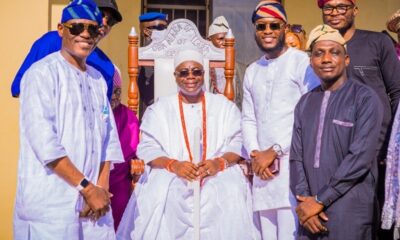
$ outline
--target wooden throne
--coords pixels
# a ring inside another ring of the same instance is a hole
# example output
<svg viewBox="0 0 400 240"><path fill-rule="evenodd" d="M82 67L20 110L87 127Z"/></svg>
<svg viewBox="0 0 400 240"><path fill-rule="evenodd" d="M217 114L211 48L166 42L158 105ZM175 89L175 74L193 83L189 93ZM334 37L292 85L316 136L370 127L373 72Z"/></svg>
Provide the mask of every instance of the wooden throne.
<svg viewBox="0 0 400 240"><path fill-rule="evenodd" d="M139 39L134 27L129 35L128 58L128 72L129 76L128 99L128 105L131 110L138 114L140 92L138 86L139 67L144 66L152 66L155 68L154 85L154 100L163 95L170 94L176 91L175 79L173 75L173 59L176 53L185 48L196 49L203 54L204 59L206 60L204 66L206 73L210 73L208 67L224 68L226 82L224 91L224 95L230 100L234 100L234 91L233 82L235 62L235 53L234 44L235 40L230 30L226 36L225 43L225 49L221 49L214 47L212 43L202 38L195 24L189 20L185 19L177 19L170 23L163 38L157 41L153 41L150 45L143 47L138 46ZM205 74L205 87L209 90L209 74Z"/></svg>

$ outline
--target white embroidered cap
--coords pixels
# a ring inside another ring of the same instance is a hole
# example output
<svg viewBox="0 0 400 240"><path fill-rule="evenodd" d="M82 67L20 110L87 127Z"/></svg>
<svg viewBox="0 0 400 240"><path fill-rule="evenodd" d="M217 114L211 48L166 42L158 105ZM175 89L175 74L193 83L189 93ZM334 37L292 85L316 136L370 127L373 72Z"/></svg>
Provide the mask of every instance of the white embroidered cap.
<svg viewBox="0 0 400 240"><path fill-rule="evenodd" d="M216 18L215 18L213 22L209 27L208 36L209 37L215 34L220 33L227 33L229 28L229 25L227 21L224 16L220 16Z"/></svg>
<svg viewBox="0 0 400 240"><path fill-rule="evenodd" d="M202 65L204 65L203 59L203 55L198 51L193 49L185 49L180 51L175 55L174 60L174 68L175 68L182 63L186 61L194 61L199 63Z"/></svg>

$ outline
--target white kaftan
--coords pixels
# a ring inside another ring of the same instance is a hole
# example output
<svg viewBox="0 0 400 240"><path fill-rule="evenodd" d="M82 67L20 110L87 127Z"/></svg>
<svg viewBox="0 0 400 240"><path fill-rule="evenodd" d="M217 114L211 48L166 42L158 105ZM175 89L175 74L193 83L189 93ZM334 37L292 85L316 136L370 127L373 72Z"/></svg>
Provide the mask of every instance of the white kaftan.
<svg viewBox="0 0 400 240"><path fill-rule="evenodd" d="M85 220L79 219L79 212L82 206L83 198L75 188L71 186L45 165L61 157L68 156L74 165L92 182L96 184L99 174L100 164L105 161L122 162L123 158L113 115L106 95L107 87L102 75L92 67L87 66L87 71L82 72L67 62L60 52L56 52L35 63L24 75L22 81L22 89L20 97L20 149L16 203L14 217L14 239L114 239L113 222L110 212L95 223Z"/></svg>
<svg viewBox="0 0 400 240"><path fill-rule="evenodd" d="M147 168L129 202L117 233L117 239L159 239L166 240L193 239L194 235L192 219L193 209L193 191L187 181L164 169L153 169ZM200 239L229 239L234 240L259 239L259 233L254 226L252 209L250 187L238 165L226 169L214 176L206 178L201 189L200 232ZM137 155L147 163L156 158L163 156L184 161L189 159L188 152L186 148L181 124L177 94L165 98L161 98L146 110L141 126L142 134L142 139L138 147ZM223 155L226 151L241 155L242 140L240 126L240 113L237 107L223 96L206 93L207 139L207 159ZM202 119L201 104L183 104L183 107L189 142L193 144L194 127L201 127Z"/></svg>
<svg viewBox="0 0 400 240"><path fill-rule="evenodd" d="M289 160L288 156L290 148L294 118L294 109L301 96L314 86L319 85L319 81L309 66L309 57L304 52L289 47L287 51L277 58L268 60L264 56L249 66L246 71L244 81L244 97L242 107L242 121L243 143L248 153L254 150L265 150L269 148L274 144L278 144L283 148L284 155L281 159L280 166L280 172L275 178L265 181L254 175L253 184L253 197L254 211L257 211L290 207L296 202L291 193L289 187Z"/></svg>

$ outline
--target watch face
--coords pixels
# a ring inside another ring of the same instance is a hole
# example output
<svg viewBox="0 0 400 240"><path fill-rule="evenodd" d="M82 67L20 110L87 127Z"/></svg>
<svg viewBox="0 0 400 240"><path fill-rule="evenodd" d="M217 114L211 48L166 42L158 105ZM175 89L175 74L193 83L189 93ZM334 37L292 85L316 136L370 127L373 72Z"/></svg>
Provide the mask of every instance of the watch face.
<svg viewBox="0 0 400 240"><path fill-rule="evenodd" d="M89 185L89 181L85 178L81 181L80 185L84 188L85 188Z"/></svg>

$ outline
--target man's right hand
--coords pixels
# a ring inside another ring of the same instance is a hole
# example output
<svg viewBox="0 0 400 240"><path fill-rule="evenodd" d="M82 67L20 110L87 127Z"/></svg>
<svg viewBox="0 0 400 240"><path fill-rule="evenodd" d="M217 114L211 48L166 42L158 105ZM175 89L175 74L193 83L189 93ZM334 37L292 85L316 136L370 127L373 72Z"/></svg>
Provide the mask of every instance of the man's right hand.
<svg viewBox="0 0 400 240"><path fill-rule="evenodd" d="M326 223L327 219L327 218L324 212L322 212L318 215L315 215L309 218L303 225L303 227L313 234L323 233L328 231L328 229L322 224L321 220L325 221Z"/></svg>
<svg viewBox="0 0 400 240"><path fill-rule="evenodd" d="M92 211L91 218L91 219L96 220L105 215L110 209L110 197L111 197L110 193L106 190L98 186L94 185L91 182L87 187L82 190L81 191L82 197L83 195L85 201L91 210ZM88 211L84 213L82 211L81 216L87 215L91 212L89 211Z"/></svg>
<svg viewBox="0 0 400 240"><path fill-rule="evenodd" d="M199 167L194 164L188 161L175 161L171 166L171 170L178 176L190 181L196 180L199 176Z"/></svg>
<svg viewBox="0 0 400 240"><path fill-rule="evenodd" d="M265 171L273 162L277 156L276 152L272 148L262 151L255 150L251 152L250 156L252 159L252 166L254 174L264 180L265 180L274 176L273 175L269 170ZM263 172L270 173L265 176L264 177Z"/></svg>

